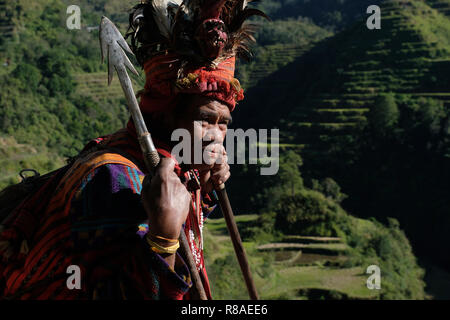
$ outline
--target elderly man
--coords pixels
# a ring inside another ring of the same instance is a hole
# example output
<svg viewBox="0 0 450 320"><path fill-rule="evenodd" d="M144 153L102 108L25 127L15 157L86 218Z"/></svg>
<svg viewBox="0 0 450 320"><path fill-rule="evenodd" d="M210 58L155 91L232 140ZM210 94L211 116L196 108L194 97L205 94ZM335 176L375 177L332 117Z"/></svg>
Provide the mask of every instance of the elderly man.
<svg viewBox="0 0 450 320"><path fill-rule="evenodd" d="M223 0L198 0L178 4L173 1L149 1L136 6L130 16L132 47L146 74L146 84L141 96L140 107L162 160L151 180L146 170L132 120L126 127L113 134L92 140L67 168L57 174L7 221L5 230L0 234L0 253L3 262L0 268L0 287L3 297L10 299L192 299L190 272L177 250L180 233L185 232L207 295L211 299L208 280L204 265L202 232L204 220L215 207L214 187L226 182L230 175L223 143L236 101L243 100L243 92L238 80L234 78L235 55L245 49L244 40L250 38L242 25L247 17L253 14L264 15L258 11L247 11L247 1ZM211 161L185 164L177 162L170 152L176 142L171 141L171 133L177 129L185 129L191 136L191 147L198 140L209 140L202 144L202 151L207 152Z"/></svg>

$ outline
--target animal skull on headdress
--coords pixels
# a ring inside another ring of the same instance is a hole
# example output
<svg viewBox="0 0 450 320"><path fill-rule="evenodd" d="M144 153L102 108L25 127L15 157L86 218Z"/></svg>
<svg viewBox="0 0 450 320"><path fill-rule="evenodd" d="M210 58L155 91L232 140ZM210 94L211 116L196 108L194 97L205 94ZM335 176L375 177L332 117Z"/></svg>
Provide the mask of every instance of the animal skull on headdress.
<svg viewBox="0 0 450 320"><path fill-rule="evenodd" d="M264 13L259 10L247 7L249 0L147 0L136 6L130 16L130 24L131 46L141 64L151 57L169 50L180 55L181 60L192 63L216 65L221 61L236 55L246 58L250 55L248 46L249 42L254 41L252 34L254 30L254 25L243 24L250 17L256 15L264 17L270 20Z"/></svg>

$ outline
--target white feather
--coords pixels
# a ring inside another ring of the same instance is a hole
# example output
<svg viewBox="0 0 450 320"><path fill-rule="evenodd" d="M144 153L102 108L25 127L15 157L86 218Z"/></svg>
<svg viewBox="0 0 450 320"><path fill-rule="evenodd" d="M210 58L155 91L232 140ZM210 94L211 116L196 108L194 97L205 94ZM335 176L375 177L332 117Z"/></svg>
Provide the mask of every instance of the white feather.
<svg viewBox="0 0 450 320"><path fill-rule="evenodd" d="M200 11L200 0L184 0L182 8L185 15L185 19L186 19L189 21L193 21L194 19L195 14Z"/></svg>
<svg viewBox="0 0 450 320"><path fill-rule="evenodd" d="M183 2L183 0L173 0L168 3L168 10L169 22L171 30L172 32L174 24L174 19L178 10Z"/></svg>
<svg viewBox="0 0 450 320"><path fill-rule="evenodd" d="M183 1L181 0L153 0L152 3L154 10L154 17L157 24L162 35L167 38L170 38L170 32L172 23L172 19L171 15L168 10L168 6L180 6Z"/></svg>

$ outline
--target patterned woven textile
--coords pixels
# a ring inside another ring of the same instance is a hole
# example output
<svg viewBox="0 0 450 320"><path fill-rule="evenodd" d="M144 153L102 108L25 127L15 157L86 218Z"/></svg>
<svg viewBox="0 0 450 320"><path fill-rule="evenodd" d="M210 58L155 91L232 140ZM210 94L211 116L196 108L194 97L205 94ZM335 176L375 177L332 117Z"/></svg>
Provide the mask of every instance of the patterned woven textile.
<svg viewBox="0 0 450 320"><path fill-rule="evenodd" d="M152 251L143 237L144 233L142 227L147 222L140 195L145 172L137 141L129 131L123 129L114 134L93 140L89 146L102 146L77 159L72 166L59 181L51 197L45 193L35 197L24 207L37 209L19 210L7 224L0 236L0 289L2 299L190 299L189 289L192 285L188 269L181 256L177 255L175 268L171 269L162 257ZM214 201L208 196L202 197L199 191L193 195L194 205L202 208L200 217L194 217L197 211L191 210L189 222L185 224L185 233L189 236L200 233L204 220L214 208ZM196 237L191 238L190 244L194 255L198 257L197 263L208 296L211 297L200 243ZM81 289L69 289L66 282L70 275L66 269L72 265L80 266L81 273ZM167 150L157 149L164 155L169 156ZM184 174L178 166L178 175ZM47 197L49 201L43 201L41 206L37 205ZM196 225L191 221L198 221L200 225Z"/></svg>

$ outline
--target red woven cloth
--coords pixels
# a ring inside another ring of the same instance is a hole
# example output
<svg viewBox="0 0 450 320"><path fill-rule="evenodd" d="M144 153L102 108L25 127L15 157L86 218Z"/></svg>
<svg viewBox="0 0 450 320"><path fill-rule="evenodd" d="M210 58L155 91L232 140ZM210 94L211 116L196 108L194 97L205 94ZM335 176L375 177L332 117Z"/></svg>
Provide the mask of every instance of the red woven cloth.
<svg viewBox="0 0 450 320"><path fill-rule="evenodd" d="M218 100L229 106L231 112L234 110L237 102L243 100L244 96L243 91L238 80L234 78L235 68L235 57L232 57L220 63L215 69L209 67L191 68L187 67L184 71L186 77L178 79L178 72L180 65L180 61L176 55L172 54L167 54L154 57L145 63L144 68L146 75L146 81L144 93L141 96L140 106L143 113L151 113L170 109L177 105L178 93L186 93L199 94L213 98Z"/></svg>

